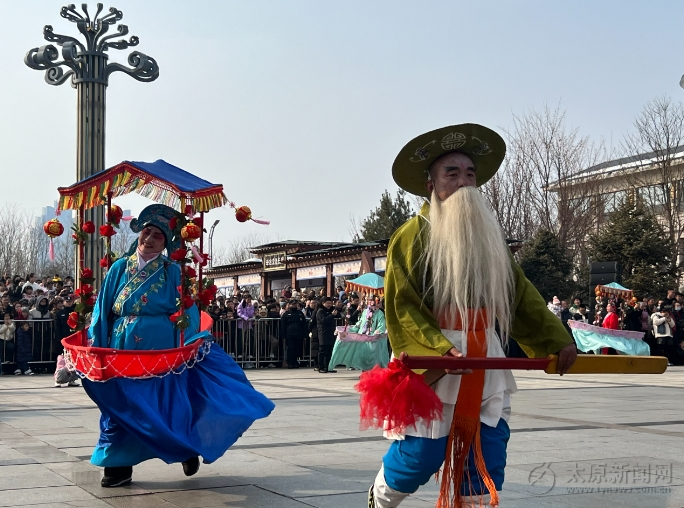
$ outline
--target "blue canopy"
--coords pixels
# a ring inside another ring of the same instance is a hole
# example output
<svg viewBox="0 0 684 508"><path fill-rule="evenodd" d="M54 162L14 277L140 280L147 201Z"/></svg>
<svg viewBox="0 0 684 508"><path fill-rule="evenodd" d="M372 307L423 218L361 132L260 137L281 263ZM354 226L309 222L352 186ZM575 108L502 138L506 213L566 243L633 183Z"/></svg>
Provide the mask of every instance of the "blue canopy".
<svg viewBox="0 0 684 508"><path fill-rule="evenodd" d="M182 211L186 204L191 204L195 211L201 212L222 206L228 202L223 192L223 185L213 184L163 160L160 159L154 162L126 161L89 177L69 187L58 189L60 195L59 210L82 208L86 209L104 204L109 193L113 198L133 192L138 193L155 201L175 208Z"/></svg>

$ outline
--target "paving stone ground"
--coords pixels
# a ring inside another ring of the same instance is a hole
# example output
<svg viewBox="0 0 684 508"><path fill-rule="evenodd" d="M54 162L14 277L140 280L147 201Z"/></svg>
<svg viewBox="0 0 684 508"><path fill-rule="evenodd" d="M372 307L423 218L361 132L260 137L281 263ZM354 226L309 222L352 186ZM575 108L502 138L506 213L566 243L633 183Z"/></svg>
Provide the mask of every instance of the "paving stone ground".
<svg viewBox="0 0 684 508"><path fill-rule="evenodd" d="M89 456L98 436L98 410L81 388L53 388L51 376L0 376L0 506L161 508L188 507L364 508L366 492L377 471L388 444L378 432L358 430L358 398L353 389L359 371L322 375L309 370L264 370L247 372L255 387L273 399L277 406L271 417L256 423L217 463L202 466L197 476L186 479L180 466L151 461L135 467L133 484L124 488L102 489L99 485L101 470L89 464ZM684 507L684 368L674 368L660 376L556 376L527 372L516 375L520 391L513 397L512 431L501 508L633 507L638 508ZM401 506L407 508L434 507L437 489L431 481Z"/></svg>

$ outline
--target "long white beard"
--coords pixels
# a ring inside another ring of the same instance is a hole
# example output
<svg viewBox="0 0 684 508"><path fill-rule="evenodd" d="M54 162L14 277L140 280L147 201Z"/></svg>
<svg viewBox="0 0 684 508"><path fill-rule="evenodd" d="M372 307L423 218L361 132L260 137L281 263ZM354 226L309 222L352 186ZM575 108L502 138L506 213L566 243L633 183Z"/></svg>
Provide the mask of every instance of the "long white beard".
<svg viewBox="0 0 684 508"><path fill-rule="evenodd" d="M511 309L514 292L514 277L510 259L510 253L497 219L476 187L463 187L441 202L433 191L429 216L430 226L428 256L434 295L434 315L446 321L447 326L453 330L460 314L463 331L468 329L468 309L487 309L487 328L493 327L496 318L499 324L502 342L506 343L512 320Z"/></svg>

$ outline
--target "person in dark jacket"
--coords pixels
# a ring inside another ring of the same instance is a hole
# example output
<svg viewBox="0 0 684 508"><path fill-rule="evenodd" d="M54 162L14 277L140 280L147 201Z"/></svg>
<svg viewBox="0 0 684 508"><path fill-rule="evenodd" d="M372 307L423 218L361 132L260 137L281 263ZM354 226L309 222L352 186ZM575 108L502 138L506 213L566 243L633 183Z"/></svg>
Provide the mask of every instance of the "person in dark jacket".
<svg viewBox="0 0 684 508"><path fill-rule="evenodd" d="M346 318L346 325L351 326L356 325L359 319L360 319L361 311L359 308L359 298L356 293L352 293L350 297L349 304L347 309Z"/></svg>
<svg viewBox="0 0 684 508"><path fill-rule="evenodd" d="M308 329L310 333L310 352L312 361L314 365L314 370L318 371L318 356L320 351L319 347L318 334L316 315L318 308L318 302L314 299L308 301L307 308L303 311L308 321Z"/></svg>
<svg viewBox="0 0 684 508"><path fill-rule="evenodd" d="M72 308L66 308L62 299L61 299L55 301L54 320L54 331L55 329L52 354L56 360L57 355L61 354L63 348L61 344L61 340L67 337L72 333L68 323L68 318Z"/></svg>
<svg viewBox="0 0 684 508"><path fill-rule="evenodd" d="M7 314L9 315L11 319L16 319L14 307L10 302L10 298L6 295L0 298L0 319L4 318L4 315Z"/></svg>
<svg viewBox="0 0 684 508"><path fill-rule="evenodd" d="M11 303L17 302L21 300L23 287L21 283L21 279L19 276L15 276L12 282L8 287L7 295L8 295Z"/></svg>
<svg viewBox="0 0 684 508"><path fill-rule="evenodd" d="M299 310L297 300L291 299L288 304L288 310L281 316L280 323L280 337L285 339L287 351L286 360L289 369L301 367L297 359L302 356L302 350L303 340L308 333L308 329L305 316L303 312Z"/></svg>
<svg viewBox="0 0 684 508"><path fill-rule="evenodd" d="M337 310L332 308L333 304L331 297L323 297L321 300L322 306L317 310L316 318L319 346L319 353L318 357L319 363L318 373L337 372L334 370L328 370L328 365L332 355L332 351L335 341L336 319L339 314Z"/></svg>
<svg viewBox="0 0 684 508"><path fill-rule="evenodd" d="M32 336L30 324L24 321L16 332L15 344L16 358L18 365L18 367L14 373L16 375L24 374L25 375L34 375L29 366L29 362L33 361L32 350Z"/></svg>

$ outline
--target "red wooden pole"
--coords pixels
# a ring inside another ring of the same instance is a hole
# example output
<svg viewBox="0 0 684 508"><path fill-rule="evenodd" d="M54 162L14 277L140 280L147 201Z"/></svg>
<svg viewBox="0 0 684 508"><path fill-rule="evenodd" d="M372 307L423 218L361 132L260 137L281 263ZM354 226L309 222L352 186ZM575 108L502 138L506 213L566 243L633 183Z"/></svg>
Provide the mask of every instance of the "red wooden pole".
<svg viewBox="0 0 684 508"><path fill-rule="evenodd" d="M107 272L111 265L111 237L106 237ZM112 194L110 191L107 195L107 223L111 223L111 208Z"/></svg>
<svg viewBox="0 0 684 508"><path fill-rule="evenodd" d="M200 217L202 225L201 232L199 247L200 252L204 257L204 212L200 212ZM199 278L198 283L198 292L201 292L203 289L203 268L202 263L199 264L198 275Z"/></svg>
<svg viewBox="0 0 684 508"><path fill-rule="evenodd" d="M412 369L449 369L453 370L462 369L482 369L486 370L497 369L530 370L545 370L548 366L551 360L550 358L541 358L537 359L523 358L482 358L464 357L460 358L449 356L414 356L402 355L401 361L408 367Z"/></svg>
<svg viewBox="0 0 684 508"><path fill-rule="evenodd" d="M79 268L76 275L76 286L77 288L81 286L81 273L85 265L85 244L80 241L78 245L79 253ZM77 218L79 230L82 230L84 222L84 206L80 205L78 212L78 218Z"/></svg>

